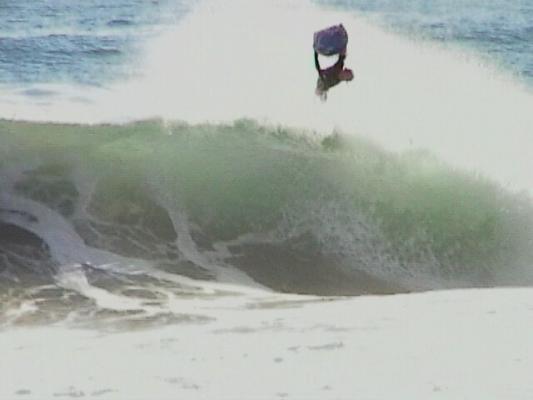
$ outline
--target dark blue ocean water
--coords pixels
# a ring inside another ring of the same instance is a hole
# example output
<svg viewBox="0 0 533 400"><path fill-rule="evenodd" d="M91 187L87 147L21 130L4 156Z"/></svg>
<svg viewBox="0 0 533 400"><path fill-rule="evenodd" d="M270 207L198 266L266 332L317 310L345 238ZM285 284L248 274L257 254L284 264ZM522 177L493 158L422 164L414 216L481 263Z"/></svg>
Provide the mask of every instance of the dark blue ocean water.
<svg viewBox="0 0 533 400"><path fill-rule="evenodd" d="M75 83L99 86L111 81L135 75L142 42L166 27L177 23L199 0L1 0L0 5L0 84ZM533 85L533 0L527 0L326 0L312 0L317 4L358 13L402 35L438 41L452 47L459 47L475 52L511 71L519 78Z"/></svg>
<svg viewBox="0 0 533 400"><path fill-rule="evenodd" d="M0 83L72 83L96 85L134 73L140 45L148 36L155 34L161 29L178 21L193 4L194 0L2 0L0 4Z"/></svg>

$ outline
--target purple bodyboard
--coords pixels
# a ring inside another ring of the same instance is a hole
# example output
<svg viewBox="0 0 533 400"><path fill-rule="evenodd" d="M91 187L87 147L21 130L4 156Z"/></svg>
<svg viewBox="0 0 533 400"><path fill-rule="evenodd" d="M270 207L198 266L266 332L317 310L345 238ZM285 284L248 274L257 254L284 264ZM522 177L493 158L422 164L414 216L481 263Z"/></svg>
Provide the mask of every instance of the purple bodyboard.
<svg viewBox="0 0 533 400"><path fill-rule="evenodd" d="M348 42L348 35L342 24L336 25L314 33L313 48L318 53L325 56L329 56L338 54L345 50Z"/></svg>

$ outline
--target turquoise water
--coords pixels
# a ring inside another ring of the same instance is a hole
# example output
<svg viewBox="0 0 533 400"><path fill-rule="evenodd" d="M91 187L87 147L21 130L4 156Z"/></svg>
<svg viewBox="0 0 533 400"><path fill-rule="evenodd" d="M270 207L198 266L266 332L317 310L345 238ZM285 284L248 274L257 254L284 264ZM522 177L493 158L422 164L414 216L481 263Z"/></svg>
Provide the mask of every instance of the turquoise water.
<svg viewBox="0 0 533 400"><path fill-rule="evenodd" d="M301 261L323 264L323 274L345 271L357 283L357 271L383 281L384 285L410 290L456 286L480 286L527 282L521 271L533 262L533 207L527 197L509 193L483 177L454 170L425 152L389 153L364 140L343 138L337 135L313 138L309 132L261 126L245 120L228 125L207 124L196 126L148 121L131 124L87 126L13 122L0 122L0 134L3 177L0 196L0 218L42 238L47 250L36 268L42 272L42 263L100 262L101 254L89 249L99 249L120 257L144 260L160 267L182 270L187 265L186 274L205 275L216 265L235 265L260 278L265 276L249 265L242 266L243 259L253 266L263 264L265 255L257 249L269 249L279 273L285 273L294 290L307 292L306 285L296 284L300 271L290 272ZM10 255L2 266L16 276L18 263L30 254ZM21 235L12 244L36 243L32 235ZM68 241L57 238L57 231L69 230ZM322 277L316 276L317 292L327 292L327 285L320 289ZM9 245L10 241L3 237L0 247Z"/></svg>

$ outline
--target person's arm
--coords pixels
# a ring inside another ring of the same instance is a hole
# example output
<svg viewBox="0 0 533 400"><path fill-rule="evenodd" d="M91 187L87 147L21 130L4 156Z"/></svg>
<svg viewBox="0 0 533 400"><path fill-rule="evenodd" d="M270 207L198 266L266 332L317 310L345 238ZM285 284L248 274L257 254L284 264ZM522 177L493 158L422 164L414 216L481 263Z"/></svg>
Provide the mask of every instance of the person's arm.
<svg viewBox="0 0 533 400"><path fill-rule="evenodd" d="M318 73L321 74L321 70L318 57L318 53L315 51L314 53L315 67Z"/></svg>

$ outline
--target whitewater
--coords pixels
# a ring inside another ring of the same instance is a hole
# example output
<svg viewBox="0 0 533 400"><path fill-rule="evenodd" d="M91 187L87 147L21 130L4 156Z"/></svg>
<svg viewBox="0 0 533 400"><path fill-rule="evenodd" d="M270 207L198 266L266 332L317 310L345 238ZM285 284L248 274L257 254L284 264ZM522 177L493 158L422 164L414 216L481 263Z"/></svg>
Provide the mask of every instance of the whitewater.
<svg viewBox="0 0 533 400"><path fill-rule="evenodd" d="M530 88L489 62L464 52L453 52L434 42L408 40L375 27L356 15L323 10L303 2L246 2L237 0L227 4L215 1L200 2L188 17L149 43L141 62L142 75L124 83L108 84L102 90L91 87L41 87L54 93L50 98L32 100L16 91L4 101L2 116L9 118L85 123L138 120L155 116L194 123L227 121L248 117L271 123L302 127L324 132L335 129L367 136L393 150L416 148L428 149L446 161L465 169L483 173L514 189L532 189L527 174L532 143L530 134L532 98ZM332 21L345 21L351 38L349 60L358 77L353 86L344 85L338 88L328 103L322 104L311 95L316 74L309 60L309 32Z"/></svg>
<svg viewBox="0 0 533 400"><path fill-rule="evenodd" d="M352 11L341 11L302 1L207 1L193 2L186 14L147 35L129 76L96 85L50 82L11 83L0 86L0 347L0 398L226 398L255 399L441 398L528 399L532 396L533 333L533 205L531 198L533 95L529 85L498 65L469 52L446 47L432 40L407 38ZM315 29L342 21L350 36L347 64L355 69L355 81L332 90L326 104L315 98L311 40ZM126 23L116 17L99 35Z"/></svg>

